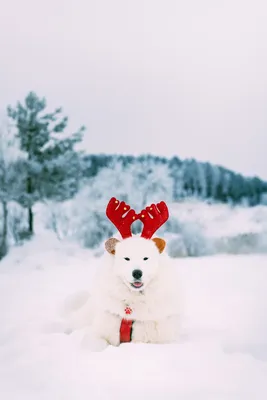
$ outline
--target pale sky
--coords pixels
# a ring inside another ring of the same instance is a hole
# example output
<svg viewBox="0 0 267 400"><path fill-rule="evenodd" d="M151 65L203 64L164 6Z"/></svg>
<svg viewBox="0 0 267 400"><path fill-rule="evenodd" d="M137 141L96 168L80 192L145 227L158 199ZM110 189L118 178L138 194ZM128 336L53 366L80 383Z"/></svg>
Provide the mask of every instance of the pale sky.
<svg viewBox="0 0 267 400"><path fill-rule="evenodd" d="M69 117L73 128L85 124L88 129L85 138L86 149L90 152L125 153L129 154L150 153L168 156L193 157L199 160L214 162L248 175L258 175L267 180L267 0L56 0L2 0L0 16L0 110L23 99L29 90L47 98L49 107L62 106Z"/></svg>

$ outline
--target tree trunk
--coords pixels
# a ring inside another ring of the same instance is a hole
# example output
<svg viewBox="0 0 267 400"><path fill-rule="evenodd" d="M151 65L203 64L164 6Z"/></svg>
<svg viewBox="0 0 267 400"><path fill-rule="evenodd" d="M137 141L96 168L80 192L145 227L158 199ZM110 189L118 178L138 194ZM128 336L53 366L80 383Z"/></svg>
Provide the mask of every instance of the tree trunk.
<svg viewBox="0 0 267 400"><path fill-rule="evenodd" d="M27 183L27 187L26 191L29 197L30 203L29 207L28 208L28 230L30 238L33 235L34 231L34 216L32 210L32 204L33 184L31 174L31 167L28 172ZM34 134L34 130L29 129L28 134L27 152L28 154L29 168L30 164L33 157L32 150L32 135ZM30 122L31 124L31 119Z"/></svg>
<svg viewBox="0 0 267 400"><path fill-rule="evenodd" d="M8 230L7 226L8 222L8 212L7 203L6 201L2 201L3 219L3 226L0 245L0 260L6 255L8 250L7 239L7 234Z"/></svg>
<svg viewBox="0 0 267 400"><path fill-rule="evenodd" d="M31 207L29 207L28 210L28 223L29 231L30 235L33 235L33 220L34 220L33 216L33 212Z"/></svg>
<svg viewBox="0 0 267 400"><path fill-rule="evenodd" d="M30 236L32 236L34 232L34 217L32 209L32 206L31 206L29 207L28 208L28 227ZM32 181L31 177L28 177L27 182L27 191L28 195L32 196Z"/></svg>

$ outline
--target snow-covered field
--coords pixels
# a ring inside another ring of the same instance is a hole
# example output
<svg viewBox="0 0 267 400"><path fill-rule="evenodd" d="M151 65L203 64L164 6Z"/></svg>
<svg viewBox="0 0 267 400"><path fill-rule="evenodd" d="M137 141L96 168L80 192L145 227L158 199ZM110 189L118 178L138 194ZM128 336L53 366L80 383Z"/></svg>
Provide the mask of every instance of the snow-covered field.
<svg viewBox="0 0 267 400"><path fill-rule="evenodd" d="M83 250L73 244L41 239L15 249L0 263L0 400L70 400L119 399L210 400L266 400L267 396L267 256L219 256L191 259L177 259L173 261L176 265L184 303L180 344L173 345L141 345L125 344L117 348L109 348L101 353L88 353L80 347L82 332L63 334L59 310L66 297L76 291L86 289L90 286L95 269L100 268L101 259L94 258L89 250Z"/></svg>

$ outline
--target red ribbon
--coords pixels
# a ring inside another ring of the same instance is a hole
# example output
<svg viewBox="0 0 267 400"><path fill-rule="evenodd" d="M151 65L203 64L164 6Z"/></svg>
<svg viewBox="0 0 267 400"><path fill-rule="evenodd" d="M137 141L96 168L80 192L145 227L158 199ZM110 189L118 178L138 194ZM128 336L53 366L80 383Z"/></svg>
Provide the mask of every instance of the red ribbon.
<svg viewBox="0 0 267 400"><path fill-rule="evenodd" d="M122 319L120 329L120 343L122 343L131 342L132 330L133 321L132 320Z"/></svg>

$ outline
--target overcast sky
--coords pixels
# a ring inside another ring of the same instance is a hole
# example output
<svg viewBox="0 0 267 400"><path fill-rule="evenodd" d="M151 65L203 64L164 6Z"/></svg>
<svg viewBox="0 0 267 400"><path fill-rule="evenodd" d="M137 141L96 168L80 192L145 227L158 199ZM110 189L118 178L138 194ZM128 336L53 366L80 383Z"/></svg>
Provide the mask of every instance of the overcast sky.
<svg viewBox="0 0 267 400"><path fill-rule="evenodd" d="M41 96L46 96L50 107L62 105L74 128L84 124L88 127L85 139L86 148L90 152L126 153L130 154L151 153L169 156L191 157L223 165L248 175L257 174L267 180L267 0L56 0L2 0L0 18L0 109L23 98L29 90L34 90Z"/></svg>

